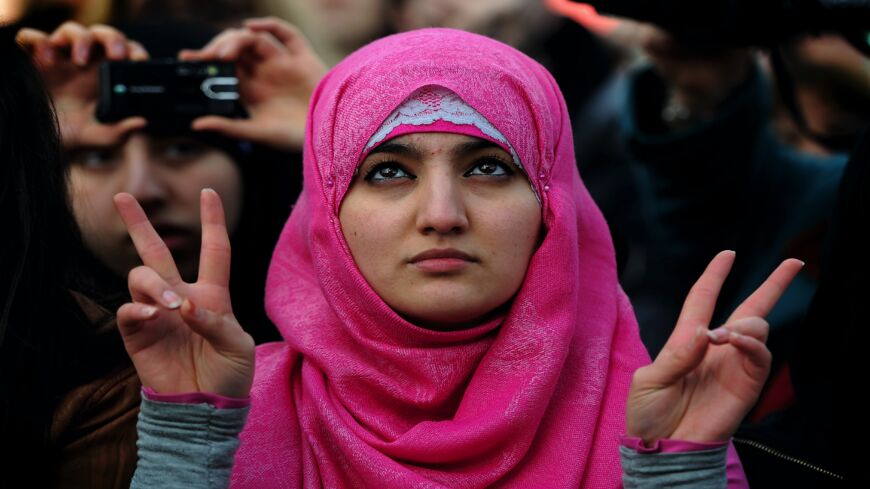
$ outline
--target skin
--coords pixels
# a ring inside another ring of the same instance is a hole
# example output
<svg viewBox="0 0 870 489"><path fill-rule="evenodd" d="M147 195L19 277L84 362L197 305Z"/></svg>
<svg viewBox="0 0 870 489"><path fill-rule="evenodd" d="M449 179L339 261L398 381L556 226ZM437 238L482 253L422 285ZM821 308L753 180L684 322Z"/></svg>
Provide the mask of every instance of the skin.
<svg viewBox="0 0 870 489"><path fill-rule="evenodd" d="M540 207L526 178L513 163L509 154L494 144L465 135L438 133L421 133L398 137L375 149L363 162L341 206L339 217L346 240L360 271L378 295L396 311L417 324L437 329L454 329L478 323L489 313L511 299L521 284L531 257L536 248L541 227ZM417 254L433 249L455 249L470 255L448 270L412 260Z"/></svg>
<svg viewBox="0 0 870 489"><path fill-rule="evenodd" d="M141 262L122 222L115 210L112 199L116 193L125 192L136 197L176 258L182 276L189 278L196 277L200 236L199 195L202 188L211 188L221 195L225 205L228 228L231 234L240 219L242 196L242 182L238 167L225 152L190 138L156 138L135 132L120 145L75 151L72 158L70 184L74 214L87 246L103 263L120 276L124 276Z"/></svg>

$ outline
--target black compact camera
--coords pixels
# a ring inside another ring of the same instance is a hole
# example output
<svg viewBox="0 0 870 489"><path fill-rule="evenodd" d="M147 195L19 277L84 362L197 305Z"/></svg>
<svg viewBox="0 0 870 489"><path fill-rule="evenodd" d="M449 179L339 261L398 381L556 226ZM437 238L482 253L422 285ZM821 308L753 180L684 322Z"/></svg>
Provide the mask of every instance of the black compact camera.
<svg viewBox="0 0 870 489"><path fill-rule="evenodd" d="M233 118L244 117L245 113L239 101L238 82L233 63L204 61L181 61L173 59L144 61L116 61L105 62L100 66L99 95L97 118L102 122L116 122L132 116L141 116L159 126L188 127L193 119L206 115L216 115Z"/></svg>

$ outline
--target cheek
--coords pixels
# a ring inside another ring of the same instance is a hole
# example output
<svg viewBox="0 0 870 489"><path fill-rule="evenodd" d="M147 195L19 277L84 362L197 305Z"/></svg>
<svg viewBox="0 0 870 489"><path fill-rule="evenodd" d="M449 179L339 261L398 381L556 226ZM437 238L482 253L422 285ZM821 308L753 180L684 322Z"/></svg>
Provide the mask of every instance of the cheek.
<svg viewBox="0 0 870 489"><path fill-rule="evenodd" d="M215 152L186 167L182 173L172 180L177 182L179 196L192 211L199 215L199 195L202 188L210 188L216 191L221 198L224 208L228 230L231 234L236 229L242 211L243 189L241 173L237 165L226 155Z"/></svg>
<svg viewBox="0 0 870 489"><path fill-rule="evenodd" d="M113 204L112 197L117 191L111 183L112 179L108 176L90 174L74 166L70 171L68 187L74 216L79 226L84 233L98 232L102 229L110 227L114 224L121 223Z"/></svg>
<svg viewBox="0 0 870 489"><path fill-rule="evenodd" d="M396 281L397 266L400 266L402 257L399 252L407 237L408 214L405 206L395 202L387 202L352 188L345 197L339 212L339 219L343 234L350 250L353 259L362 275L375 291L382 297L389 295L389 291Z"/></svg>
<svg viewBox="0 0 870 489"><path fill-rule="evenodd" d="M481 238L486 241L487 247L491 252L496 273L518 287L525 275L528 264L538 245L542 225L541 210L536 200L530 201L526 198L505 201L495 206L490 206L488 212L482 216L482 222L486 223L483 229Z"/></svg>

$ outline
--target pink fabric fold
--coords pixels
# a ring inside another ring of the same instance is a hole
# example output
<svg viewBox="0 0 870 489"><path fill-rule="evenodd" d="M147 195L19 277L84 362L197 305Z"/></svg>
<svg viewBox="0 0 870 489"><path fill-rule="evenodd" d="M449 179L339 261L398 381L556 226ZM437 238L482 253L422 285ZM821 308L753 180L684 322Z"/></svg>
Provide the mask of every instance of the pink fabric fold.
<svg viewBox="0 0 870 489"><path fill-rule="evenodd" d="M435 488L440 487L620 487L618 448L625 425L625 402L633 370L648 362L629 303L617 282L614 252L606 223L580 180L574 158L570 123L561 93L546 69L517 51L491 39L454 30L427 29L384 38L357 51L333 69L318 86L310 106L304 152L304 189L276 247L267 282L266 308L285 341L259 347L250 413L237 456L231 486L238 488L305 487ZM341 232L338 211L367 141L390 113L417 89L431 85L450 89L486 118L514 147L541 201L545 235L530 264L524 283L504 315L465 331L426 330L402 319L383 302L360 275Z"/></svg>

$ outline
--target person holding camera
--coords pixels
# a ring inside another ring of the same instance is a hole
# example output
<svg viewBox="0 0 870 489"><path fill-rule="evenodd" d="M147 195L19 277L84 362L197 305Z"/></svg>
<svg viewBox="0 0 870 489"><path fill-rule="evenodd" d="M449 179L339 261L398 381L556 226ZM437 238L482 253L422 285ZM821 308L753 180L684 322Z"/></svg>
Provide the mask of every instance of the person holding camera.
<svg viewBox="0 0 870 489"><path fill-rule="evenodd" d="M298 163L308 99L325 68L295 27L273 18L251 19L242 27L218 33L197 24L162 22L158 32L153 24L131 24L117 29L103 24L87 27L67 22L51 34L23 28L17 38L35 57L56 105L64 143L71 162L70 186L75 215L90 253L84 258L98 273L93 287L110 309L127 300L124 279L140 262L111 203L113 194L124 191L137 196L168 243L185 277L196 276L199 240L198 195L202 188L214 188L226 202L228 223L237 254L249 257L235 270L233 287L239 291L239 309L257 342L278 339L262 312L262 294L268 255L299 188L301 176ZM235 63L240 102L249 117L233 119L205 113L187 127L174 123L171 116L151 121L137 115L114 123L102 123L95 118L100 87L99 66L104 61L135 61L147 63L150 58L177 57L181 61L219 61Z"/></svg>

